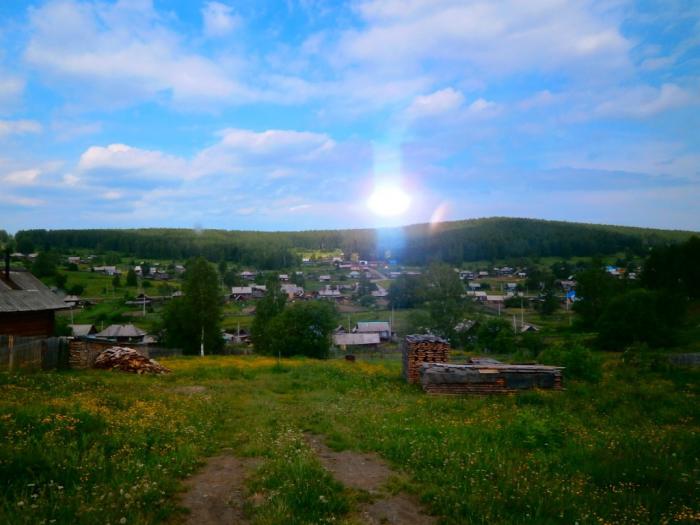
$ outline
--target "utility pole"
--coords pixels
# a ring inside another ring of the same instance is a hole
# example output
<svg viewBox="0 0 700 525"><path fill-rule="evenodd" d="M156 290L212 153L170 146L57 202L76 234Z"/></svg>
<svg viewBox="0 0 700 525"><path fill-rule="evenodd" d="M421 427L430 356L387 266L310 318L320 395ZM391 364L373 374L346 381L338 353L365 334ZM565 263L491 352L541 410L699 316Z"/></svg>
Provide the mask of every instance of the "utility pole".
<svg viewBox="0 0 700 525"><path fill-rule="evenodd" d="M204 327L202 326L201 334L200 351L200 356L204 357Z"/></svg>

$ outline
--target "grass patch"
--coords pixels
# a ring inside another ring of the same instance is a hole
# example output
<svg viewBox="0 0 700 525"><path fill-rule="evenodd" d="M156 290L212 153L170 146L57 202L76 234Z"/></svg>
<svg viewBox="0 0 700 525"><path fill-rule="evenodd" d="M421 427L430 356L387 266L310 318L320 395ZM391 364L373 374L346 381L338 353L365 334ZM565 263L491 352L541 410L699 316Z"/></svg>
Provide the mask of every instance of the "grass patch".
<svg viewBox="0 0 700 525"><path fill-rule="evenodd" d="M531 392L518 396L470 397L431 397L400 380L400 362L388 359L371 362L318 361L256 357L197 357L162 359L175 372L158 378L99 371L0 375L0 484L0 523L120 523L157 523L175 516L178 485L207 456L226 446L240 456L263 456L267 461L249 482L250 512L255 524L342 522L352 516L356 497L328 478L301 438L305 430L326 435L332 448L377 452L401 472L402 483L447 524L480 523L689 523L700 516L697 488L700 481L700 428L697 407L700 372L688 369L640 370L621 363L619 356L606 356L599 384L567 379L565 392ZM195 394L177 387L206 386Z"/></svg>

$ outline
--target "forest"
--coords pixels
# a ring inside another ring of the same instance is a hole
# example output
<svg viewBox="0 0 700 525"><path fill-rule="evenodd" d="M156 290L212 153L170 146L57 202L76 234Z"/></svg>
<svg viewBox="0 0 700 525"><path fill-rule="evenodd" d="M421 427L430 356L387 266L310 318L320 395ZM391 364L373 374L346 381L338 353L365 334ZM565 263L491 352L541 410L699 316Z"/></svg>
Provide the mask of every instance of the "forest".
<svg viewBox="0 0 700 525"><path fill-rule="evenodd" d="M622 252L642 255L654 246L672 244L689 238L693 232L661 230L515 218L486 218L430 224L420 224L397 228L302 231L294 232L277 232L175 229L153 228L146 229L22 230L15 234L16 249L23 253L50 249L62 251L79 250L126 253L139 257L165 259L183 259L201 255L212 261L222 260L263 269L285 268L297 265L300 251L309 250L329 251L339 249L347 254L356 253L364 259L382 259L388 257L408 265L424 265L436 260L454 264L469 261L530 257L561 257L605 255Z"/></svg>

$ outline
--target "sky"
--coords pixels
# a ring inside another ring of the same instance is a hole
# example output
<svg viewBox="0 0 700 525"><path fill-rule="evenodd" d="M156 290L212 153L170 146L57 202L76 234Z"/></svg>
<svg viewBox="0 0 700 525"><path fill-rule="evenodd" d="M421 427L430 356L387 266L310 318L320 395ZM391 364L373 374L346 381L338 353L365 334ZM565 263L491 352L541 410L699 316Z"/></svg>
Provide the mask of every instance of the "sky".
<svg viewBox="0 0 700 525"><path fill-rule="evenodd" d="M692 1L560 0L364 0L341 2L314 0L48 0L0 0L0 228L11 232L29 228L167 227L284 230L371 227L493 216L527 217L599 223L700 230L700 2Z"/></svg>

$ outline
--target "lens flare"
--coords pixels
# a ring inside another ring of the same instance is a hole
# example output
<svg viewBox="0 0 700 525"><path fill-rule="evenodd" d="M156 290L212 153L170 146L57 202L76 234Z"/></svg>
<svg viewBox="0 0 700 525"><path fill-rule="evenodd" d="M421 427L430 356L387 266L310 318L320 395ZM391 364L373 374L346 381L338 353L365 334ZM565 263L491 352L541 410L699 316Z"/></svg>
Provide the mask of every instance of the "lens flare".
<svg viewBox="0 0 700 525"><path fill-rule="evenodd" d="M377 215L387 217L400 215L406 212L410 206L411 200L410 196L398 186L378 186L374 191L367 201L367 205L370 210Z"/></svg>

